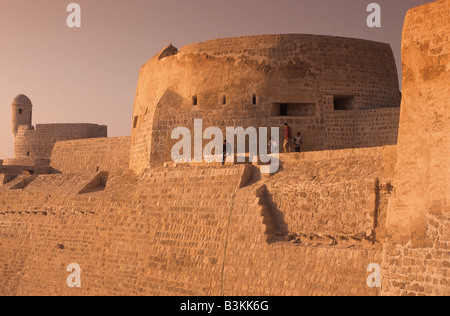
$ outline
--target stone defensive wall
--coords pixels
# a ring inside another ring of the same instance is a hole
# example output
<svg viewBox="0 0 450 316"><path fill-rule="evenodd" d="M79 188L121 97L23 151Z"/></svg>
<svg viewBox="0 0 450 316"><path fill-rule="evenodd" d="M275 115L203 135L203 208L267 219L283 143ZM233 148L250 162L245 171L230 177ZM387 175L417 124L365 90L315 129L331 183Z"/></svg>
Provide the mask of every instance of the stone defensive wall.
<svg viewBox="0 0 450 316"><path fill-rule="evenodd" d="M131 137L102 138L103 126L81 128L98 138L47 142L30 144L32 157L23 154L26 148L18 149L17 160L24 164L34 157L47 158L54 174L33 174L7 160L0 162L0 295L425 295L449 295L450 281L449 136L450 28L450 0L440 0L409 11L406 18L402 44L403 72L403 97L400 111L397 74L391 48L386 44L360 40L310 35L274 35L216 40L186 46L179 51L173 46L166 47L141 69L134 107ZM203 127L261 127L281 126L286 121L303 133L307 153L281 154L279 171L272 175L261 174L259 164L182 164L170 162L170 134L173 128L183 126L193 129L193 119L203 119ZM77 263L82 270L82 288L68 288L67 265ZM382 288L370 288L367 284L369 264L382 265ZM31 126L19 128L16 143L41 130L51 134L50 127L33 130ZM55 134L68 132L67 125L57 125Z"/></svg>
<svg viewBox="0 0 450 316"><path fill-rule="evenodd" d="M385 284L382 294L391 295L450 295L450 182L450 143L448 139L450 134L449 88L450 78L450 0L442 0L411 9L406 16L402 40L403 80L403 93L398 150L398 160L395 177L395 194L390 202L387 223L388 237L384 257Z"/></svg>
<svg viewBox="0 0 450 316"><path fill-rule="evenodd" d="M302 131L305 151L389 145L397 144L400 97L397 71L392 51L388 44L346 38L310 35L268 35L214 40L186 46L179 50L170 44L141 68L133 112L131 148L131 169L140 172L150 167L156 167L170 160L170 151L175 141L171 141L171 132L175 127L182 126L193 130L193 119L202 119L204 127L217 126L223 130L227 127L280 127L281 135L284 122L291 124L294 132Z"/></svg>
<svg viewBox="0 0 450 316"><path fill-rule="evenodd" d="M202 166L167 164L163 167L148 170L139 177L132 172L111 177L102 183L103 172L87 174L21 175L0 187L0 257L1 295L98 295L326 295L378 295L381 291L367 287L367 266L371 263L381 263L383 231L374 223L383 224L386 210L384 200L389 191L381 193L379 189L392 175L391 165L395 164L395 147L282 155L283 168L291 170L289 176L282 172L271 177L262 177L257 166L248 165ZM66 266L76 262L83 268L82 288L68 289ZM71 144L82 146L82 142L60 142L55 146L52 161ZM343 212L331 223L326 220L327 212L334 213L335 209ZM101 143L102 139L89 141L85 146L92 148ZM348 196L355 200L355 205L348 201ZM285 197L288 188L294 189ZM329 196L335 198L334 205Z"/></svg>
<svg viewBox="0 0 450 316"><path fill-rule="evenodd" d="M126 172L128 169L130 150L130 137L119 137L115 138L99 138L76 140L56 142L52 152L50 166L62 173L74 174L93 173L101 171L106 171L112 174L120 174Z"/></svg>
<svg viewBox="0 0 450 316"><path fill-rule="evenodd" d="M107 127L94 124L38 124L35 129L32 125L23 125L19 126L17 134L15 138L15 159L27 158L50 158L54 144L58 141L61 141L75 139L81 139L101 137L107 137Z"/></svg>

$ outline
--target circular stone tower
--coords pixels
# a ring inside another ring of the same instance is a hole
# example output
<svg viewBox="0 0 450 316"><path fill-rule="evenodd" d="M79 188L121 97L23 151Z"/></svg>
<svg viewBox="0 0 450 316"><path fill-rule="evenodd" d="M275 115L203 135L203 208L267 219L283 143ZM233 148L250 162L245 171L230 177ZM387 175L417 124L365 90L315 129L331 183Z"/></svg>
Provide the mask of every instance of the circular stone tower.
<svg viewBox="0 0 450 316"><path fill-rule="evenodd" d="M18 127L22 125L26 125L30 126L32 123L32 108L33 106L30 99L26 96L21 94L14 98L12 105L12 132L15 138L17 136Z"/></svg>

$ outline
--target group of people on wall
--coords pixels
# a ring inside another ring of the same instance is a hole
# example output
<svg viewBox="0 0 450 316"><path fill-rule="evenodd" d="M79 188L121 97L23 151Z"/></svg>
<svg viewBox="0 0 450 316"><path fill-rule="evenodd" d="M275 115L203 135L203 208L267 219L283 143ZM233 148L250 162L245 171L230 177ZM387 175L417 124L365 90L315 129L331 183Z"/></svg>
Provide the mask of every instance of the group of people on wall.
<svg viewBox="0 0 450 316"><path fill-rule="evenodd" d="M294 138L293 134L292 129L287 122L284 125L285 129L283 147L283 151L284 153L288 153L293 152L293 150L298 153L301 152L303 144L303 140L301 132L298 132ZM277 143L272 140L270 140L268 144L268 152L274 152L275 147L278 147Z"/></svg>
<svg viewBox="0 0 450 316"><path fill-rule="evenodd" d="M292 146L296 153L302 152L301 151L303 143L303 139L300 131L294 138L293 135L292 129L287 122L284 124L285 130L283 147L284 153L288 153L292 152ZM222 164L225 164L225 159L226 161L227 154L231 152L231 148L229 143L224 138L223 147L223 157ZM274 147L278 145L271 139L268 144L268 152L274 152Z"/></svg>
<svg viewBox="0 0 450 316"><path fill-rule="evenodd" d="M296 136L294 138L293 135L292 129L287 122L283 125L285 126L285 131L283 149L285 153L292 152L292 145L294 148L295 152L301 152L301 148L303 143L301 132L298 132Z"/></svg>

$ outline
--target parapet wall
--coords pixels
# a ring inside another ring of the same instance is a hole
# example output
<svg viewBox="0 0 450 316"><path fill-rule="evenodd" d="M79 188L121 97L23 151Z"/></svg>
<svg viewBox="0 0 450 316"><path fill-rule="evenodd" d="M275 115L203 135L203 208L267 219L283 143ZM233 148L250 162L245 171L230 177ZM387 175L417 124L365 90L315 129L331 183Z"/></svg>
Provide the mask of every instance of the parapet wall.
<svg viewBox="0 0 450 316"><path fill-rule="evenodd" d="M101 138L76 140L57 142L54 147L51 156L51 167L63 173L94 173L100 171L107 171L113 174L121 174L128 170L130 146L130 137L120 137L116 138Z"/></svg>
<svg viewBox="0 0 450 316"><path fill-rule="evenodd" d="M36 125L35 129L31 126L23 125L19 127L15 140L15 153L14 157L17 159L24 158L49 158L51 154L53 147L57 141L103 137L107 137L107 127L94 124L45 124L43 125Z"/></svg>
<svg viewBox="0 0 450 316"><path fill-rule="evenodd" d="M314 150L323 150L349 148L355 148L374 147L390 145L396 145L397 141L399 125L400 108L392 108L348 111L332 111L333 101L332 97L328 97L324 102L328 105L324 115L324 119L323 134L325 137L316 140L323 140L323 144L316 142Z"/></svg>
<svg viewBox="0 0 450 316"><path fill-rule="evenodd" d="M388 107L396 106L393 101L399 101L398 84L395 61L389 44L350 38L303 34L279 34L219 39L188 45L181 48L180 53L188 55L200 55L223 59L238 59L241 65L248 61L258 62L261 67L275 67L279 73L267 76L270 81L276 78L289 85L295 82L303 84L302 90L310 92L317 87L307 85L313 77L319 80L316 83L323 94L347 94L360 96L355 109L364 109ZM276 94L289 96L288 88L283 91L282 86L277 85L278 90ZM304 76L305 82L299 77ZM380 81L381 76L384 80Z"/></svg>

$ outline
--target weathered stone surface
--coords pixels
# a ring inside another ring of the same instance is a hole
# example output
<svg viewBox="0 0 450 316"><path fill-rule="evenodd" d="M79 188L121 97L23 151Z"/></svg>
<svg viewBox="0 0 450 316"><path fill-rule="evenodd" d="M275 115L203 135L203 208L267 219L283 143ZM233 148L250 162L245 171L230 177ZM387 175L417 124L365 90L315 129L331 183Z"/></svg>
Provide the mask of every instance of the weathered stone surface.
<svg viewBox="0 0 450 316"><path fill-rule="evenodd" d="M387 224L387 232L389 239L385 259L386 279L392 281L385 290L386 294L432 294L449 295L449 287L443 284L450 281L449 269L443 265L444 257L448 257L450 248L449 237L450 215L449 193L450 183L450 144L449 140L450 128L449 88L450 84L450 0L441 0L410 10L407 15L404 28L402 46L403 72L403 94L398 149L398 160L396 168L394 197L390 202ZM410 285L416 282L421 288L402 288L394 282L407 277ZM398 260L397 264L392 264L393 260Z"/></svg>
<svg viewBox="0 0 450 316"><path fill-rule="evenodd" d="M214 40L182 47L177 54L160 59L158 54L143 66L140 73L133 113L133 123L130 167L139 173L149 167L159 166L170 159L170 151L175 141L171 141L171 132L175 127L183 126L193 130L193 119L202 119L205 127L215 126L223 129L234 126L281 127L287 121L295 132L302 131L304 143L303 149L307 151L319 150L368 147L396 144L398 131L400 97L396 67L391 49L388 44L339 37L308 35L267 35ZM347 109L335 108L334 99L354 95L354 102ZM280 104L288 104L287 116L281 116Z"/></svg>
<svg viewBox="0 0 450 316"><path fill-rule="evenodd" d="M399 109L394 107L398 99L398 85L392 53L387 45L365 41L321 36L297 35L266 36L216 40L187 46L179 50L169 45L142 68L134 108L132 137L87 139L58 141L60 136L99 137L98 130L83 136L91 127L81 126L80 130L51 126L41 129L16 120L18 157L0 163L0 295L415 295L449 295L450 219L448 205L448 150L449 16L450 0L441 0L409 11L406 19L403 46L404 70L403 99L398 146L373 147L396 143ZM323 149L299 154L282 154L280 172L263 178L257 165L176 164L166 158L172 126L189 126L192 118L203 118L205 125L279 126L286 120L305 131L303 139L311 139L306 150ZM61 174L39 174L21 166L41 163L35 157L27 158L22 153L30 142L37 146L42 140L43 163ZM383 264L382 289L367 287L368 264ZM82 288L67 288L67 265L78 263L82 269ZM333 96L359 94L351 110L335 110ZM272 111L278 102L304 103L291 109L293 118L277 118ZM18 97L13 106L33 106L23 97ZM364 146L371 147L337 150L322 150ZM191 104L196 95L197 107ZM52 139L47 133L60 135Z"/></svg>

